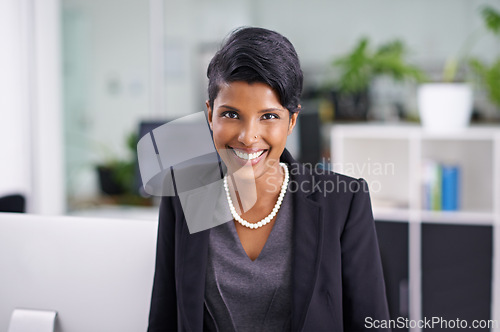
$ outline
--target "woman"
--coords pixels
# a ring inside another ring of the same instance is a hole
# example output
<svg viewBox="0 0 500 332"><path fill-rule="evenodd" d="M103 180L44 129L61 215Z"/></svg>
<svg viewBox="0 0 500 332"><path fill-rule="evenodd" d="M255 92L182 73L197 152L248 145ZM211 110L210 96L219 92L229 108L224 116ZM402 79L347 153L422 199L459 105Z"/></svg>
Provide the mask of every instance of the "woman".
<svg viewBox="0 0 500 332"><path fill-rule="evenodd" d="M211 61L207 74L209 79L207 109L207 115L217 152L227 168L224 184L227 208L231 214L222 225L190 235L178 197L163 197L160 209L156 267L148 331L192 330L227 331L356 331L367 329L365 320L389 320L382 269L366 181L328 172L318 173L297 163L285 148L287 137L294 129L300 108L299 100L303 79L297 55L291 43L279 33L260 28L243 28L233 32Z"/></svg>

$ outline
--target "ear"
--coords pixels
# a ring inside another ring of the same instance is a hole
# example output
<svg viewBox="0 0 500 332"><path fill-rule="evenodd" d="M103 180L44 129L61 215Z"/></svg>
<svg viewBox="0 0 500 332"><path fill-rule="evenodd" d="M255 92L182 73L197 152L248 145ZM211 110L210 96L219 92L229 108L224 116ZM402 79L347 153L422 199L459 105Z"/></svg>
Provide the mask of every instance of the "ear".
<svg viewBox="0 0 500 332"><path fill-rule="evenodd" d="M213 126L212 117L213 113L208 100L206 100L207 114L207 116L210 128L213 132Z"/></svg>
<svg viewBox="0 0 500 332"><path fill-rule="evenodd" d="M289 123L288 134L286 135L290 135L292 132L296 124L297 118L299 114L300 108L301 110L301 104L300 106L299 104L298 109L296 112L292 113Z"/></svg>

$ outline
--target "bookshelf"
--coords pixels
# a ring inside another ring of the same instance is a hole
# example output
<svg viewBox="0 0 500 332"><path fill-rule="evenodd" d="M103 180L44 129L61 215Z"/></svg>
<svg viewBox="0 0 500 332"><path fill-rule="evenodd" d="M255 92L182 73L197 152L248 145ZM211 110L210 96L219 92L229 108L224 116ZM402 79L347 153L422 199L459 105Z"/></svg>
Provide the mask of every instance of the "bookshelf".
<svg viewBox="0 0 500 332"><path fill-rule="evenodd" d="M463 131L443 134L426 132L419 125L407 124L390 125L380 124L342 124L329 127L331 158L328 162L334 171L355 177L363 177L369 184L374 214L380 239L390 239L391 229L405 235L407 260L395 262L393 251L401 251L401 247L381 246L382 259L386 261L384 269L391 271L391 264L404 264L404 270L400 266L392 267L392 271L406 271L399 278L396 285L388 286L389 297L398 303L390 303L391 315L396 316L402 315L417 320L430 315L449 316L454 315L462 319L485 319L500 320L500 126L473 126ZM438 164L458 166L459 171L459 182L458 208L454 211L433 210L426 207L426 188L424 184L424 163L428 159ZM455 296L459 288L463 294ZM409 331L421 331L417 327ZM401 227L407 230L402 232Z"/></svg>

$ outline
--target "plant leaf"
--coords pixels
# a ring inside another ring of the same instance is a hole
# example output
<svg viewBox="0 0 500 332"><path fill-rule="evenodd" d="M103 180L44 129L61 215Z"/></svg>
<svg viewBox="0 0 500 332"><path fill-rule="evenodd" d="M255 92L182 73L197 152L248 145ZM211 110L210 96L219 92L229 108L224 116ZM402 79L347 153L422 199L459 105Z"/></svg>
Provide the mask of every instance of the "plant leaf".
<svg viewBox="0 0 500 332"><path fill-rule="evenodd" d="M469 62L471 67L475 73L478 77L482 86L486 89L489 98L491 102L500 108L500 57L490 66L478 59L471 59Z"/></svg>
<svg viewBox="0 0 500 332"><path fill-rule="evenodd" d="M339 89L345 92L351 92L360 91L366 89L370 83L372 74L369 63L370 63L370 55L368 49L368 45L369 43L367 38L362 38L357 44L351 53L339 58L333 62L333 65L341 69L341 75L339 81Z"/></svg>
<svg viewBox="0 0 500 332"><path fill-rule="evenodd" d="M487 28L495 34L500 35L500 13L498 12L493 8L489 6L482 8L481 12Z"/></svg>
<svg viewBox="0 0 500 332"><path fill-rule="evenodd" d="M360 92L368 88L373 78L379 75L387 75L397 81L402 81L407 79L421 81L425 79L423 72L415 66L407 63L405 58L407 53L406 47L402 41L398 40L391 41L379 46L375 52L369 50L369 43L367 38L362 38L351 52L333 62L333 65L341 69L341 73L338 85L340 90L347 93Z"/></svg>

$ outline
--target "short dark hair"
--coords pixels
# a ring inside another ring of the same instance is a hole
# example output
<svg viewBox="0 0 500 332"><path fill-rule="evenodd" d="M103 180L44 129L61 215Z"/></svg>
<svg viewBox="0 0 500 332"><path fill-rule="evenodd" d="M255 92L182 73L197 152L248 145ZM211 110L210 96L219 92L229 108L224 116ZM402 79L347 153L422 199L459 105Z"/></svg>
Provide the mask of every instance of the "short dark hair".
<svg viewBox="0 0 500 332"><path fill-rule="evenodd" d="M238 81L243 81L249 83L260 82L269 85L278 95L282 106L289 110L290 114L299 110L300 99L303 83L303 75L297 53L289 40L277 32L262 28L252 27L242 27L232 32L212 59L208 67L207 76L209 80L208 89L209 104L212 109L216 98L222 84Z"/></svg>

